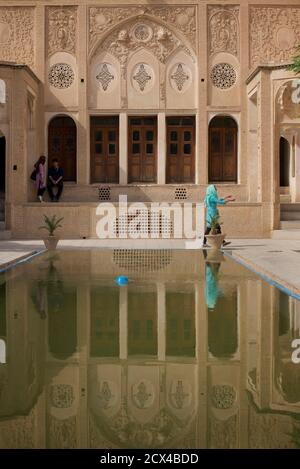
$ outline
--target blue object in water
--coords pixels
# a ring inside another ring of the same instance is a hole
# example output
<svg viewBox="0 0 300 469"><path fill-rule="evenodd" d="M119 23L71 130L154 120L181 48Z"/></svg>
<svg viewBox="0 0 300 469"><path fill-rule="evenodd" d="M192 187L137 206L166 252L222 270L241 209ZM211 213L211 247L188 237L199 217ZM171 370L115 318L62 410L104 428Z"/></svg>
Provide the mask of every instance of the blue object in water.
<svg viewBox="0 0 300 469"><path fill-rule="evenodd" d="M115 282L120 286L124 286L128 284L128 277L124 276L119 276L115 278Z"/></svg>

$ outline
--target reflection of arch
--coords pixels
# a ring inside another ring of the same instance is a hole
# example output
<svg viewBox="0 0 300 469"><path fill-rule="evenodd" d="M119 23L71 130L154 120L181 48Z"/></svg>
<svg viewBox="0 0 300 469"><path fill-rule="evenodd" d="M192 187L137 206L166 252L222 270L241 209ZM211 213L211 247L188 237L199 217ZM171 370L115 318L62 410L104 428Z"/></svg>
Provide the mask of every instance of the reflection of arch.
<svg viewBox="0 0 300 469"><path fill-rule="evenodd" d="M290 146L289 142L285 138L281 136L280 139L279 144L279 148L280 170L280 187L289 187L290 183Z"/></svg>
<svg viewBox="0 0 300 469"><path fill-rule="evenodd" d="M69 116L64 115L54 116L50 122L48 128L48 155L49 163L50 165L53 158L58 158L64 171L64 180L76 182L77 164L77 131L75 121Z"/></svg>
<svg viewBox="0 0 300 469"><path fill-rule="evenodd" d="M237 142L238 126L234 118L228 116L218 115L211 120L209 126L209 182L237 182Z"/></svg>
<svg viewBox="0 0 300 469"><path fill-rule="evenodd" d="M1 338L0 339L0 364L5 364L6 362L6 344L5 339Z"/></svg>

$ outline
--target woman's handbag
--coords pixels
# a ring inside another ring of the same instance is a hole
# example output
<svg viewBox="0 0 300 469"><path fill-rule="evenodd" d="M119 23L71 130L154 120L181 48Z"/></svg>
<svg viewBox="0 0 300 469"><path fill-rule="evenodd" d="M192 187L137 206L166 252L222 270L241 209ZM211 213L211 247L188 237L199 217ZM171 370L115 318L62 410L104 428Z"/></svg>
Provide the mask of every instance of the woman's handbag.
<svg viewBox="0 0 300 469"><path fill-rule="evenodd" d="M30 179L34 181L36 181L37 172L36 167L32 172L30 176Z"/></svg>

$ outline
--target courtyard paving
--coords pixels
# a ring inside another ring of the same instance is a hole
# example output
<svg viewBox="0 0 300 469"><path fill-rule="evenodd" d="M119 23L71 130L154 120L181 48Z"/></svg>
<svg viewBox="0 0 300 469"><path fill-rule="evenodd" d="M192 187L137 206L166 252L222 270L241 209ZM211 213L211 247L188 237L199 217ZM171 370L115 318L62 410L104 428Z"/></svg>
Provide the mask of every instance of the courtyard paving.
<svg viewBox="0 0 300 469"><path fill-rule="evenodd" d="M232 244L225 250L237 260L245 264L288 289L295 294L300 296L300 240L249 239L236 239L232 241ZM117 240L80 239L78 240L61 240L58 249L110 249L114 248L131 249L200 249L200 242L195 242L180 240ZM45 249L42 241L34 240L9 240L7 241L0 241L0 270L5 269L16 262Z"/></svg>

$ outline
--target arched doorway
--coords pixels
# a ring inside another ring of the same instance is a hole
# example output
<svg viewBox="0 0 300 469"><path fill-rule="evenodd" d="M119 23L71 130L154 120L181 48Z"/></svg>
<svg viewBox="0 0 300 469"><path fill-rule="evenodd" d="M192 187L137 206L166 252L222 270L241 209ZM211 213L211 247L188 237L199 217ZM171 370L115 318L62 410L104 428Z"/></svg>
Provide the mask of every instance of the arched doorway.
<svg viewBox="0 0 300 469"><path fill-rule="evenodd" d="M6 139L0 131L0 222L5 220L5 198L6 178Z"/></svg>
<svg viewBox="0 0 300 469"><path fill-rule="evenodd" d="M77 134L76 125L73 119L68 116L57 116L50 121L48 131L48 161L50 166L53 158L58 158L64 171L64 181L76 182L77 166L76 154L77 152Z"/></svg>
<svg viewBox="0 0 300 469"><path fill-rule="evenodd" d="M237 182L237 135L238 129L236 121L232 118L228 116L216 116L211 120L209 127L209 182Z"/></svg>
<svg viewBox="0 0 300 469"><path fill-rule="evenodd" d="M290 145L288 141L283 137L280 137L279 147L280 169L280 187L284 188L289 187L290 183Z"/></svg>

